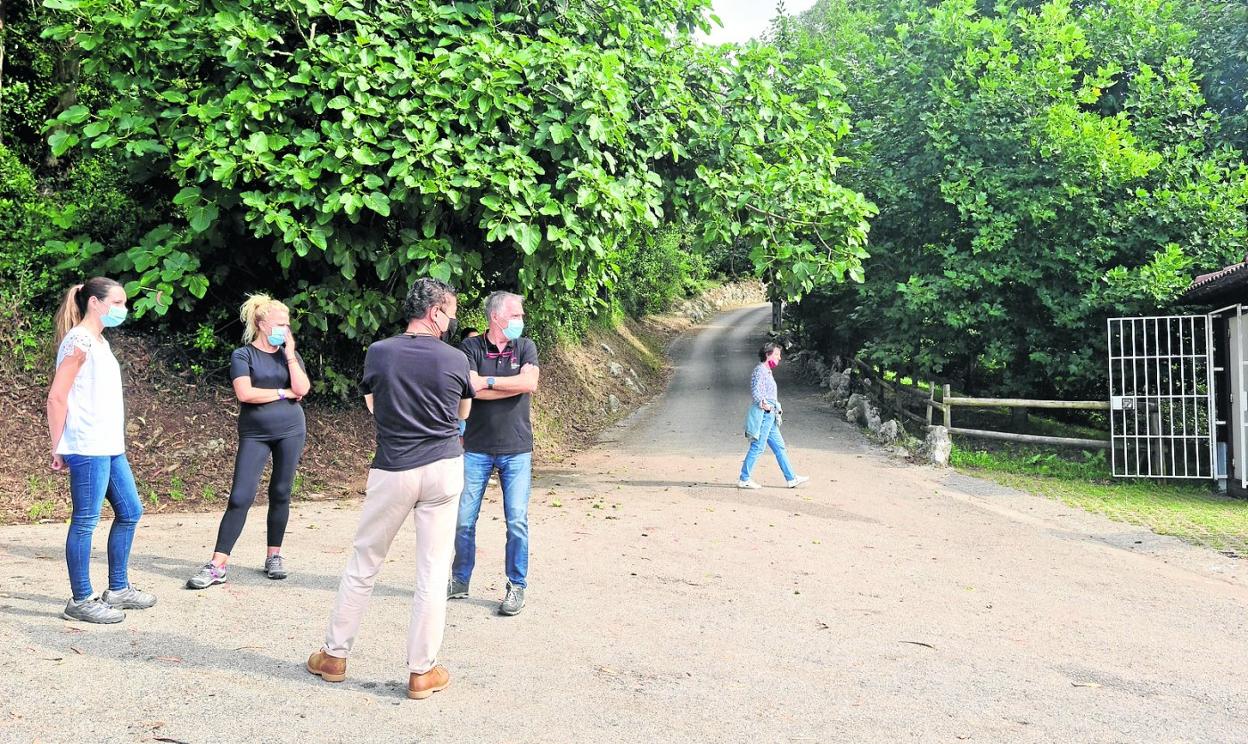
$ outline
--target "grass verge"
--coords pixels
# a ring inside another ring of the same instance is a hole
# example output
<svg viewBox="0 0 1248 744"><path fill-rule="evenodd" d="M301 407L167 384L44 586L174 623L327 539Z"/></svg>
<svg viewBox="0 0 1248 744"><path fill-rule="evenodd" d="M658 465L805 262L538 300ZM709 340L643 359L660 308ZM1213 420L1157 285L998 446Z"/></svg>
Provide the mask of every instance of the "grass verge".
<svg viewBox="0 0 1248 744"><path fill-rule="evenodd" d="M1145 527L1158 534L1173 536L1236 558L1248 557L1248 502L1214 493L1209 481L1165 481L1112 478L1103 452L1087 452L1064 455L1022 447L1013 447L990 450L955 446L950 463L963 472L992 480L1002 485L1057 500L1069 506L1104 515L1114 520Z"/></svg>

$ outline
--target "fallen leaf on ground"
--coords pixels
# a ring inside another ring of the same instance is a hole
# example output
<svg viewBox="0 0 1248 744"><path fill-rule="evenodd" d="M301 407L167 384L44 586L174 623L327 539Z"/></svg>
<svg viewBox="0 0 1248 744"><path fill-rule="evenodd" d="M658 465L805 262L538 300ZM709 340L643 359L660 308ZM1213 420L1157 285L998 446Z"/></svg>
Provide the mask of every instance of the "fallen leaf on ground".
<svg viewBox="0 0 1248 744"><path fill-rule="evenodd" d="M1091 682L1072 682L1072 686L1076 687L1097 688L1103 687L1100 683Z"/></svg>
<svg viewBox="0 0 1248 744"><path fill-rule="evenodd" d="M902 640L900 643L920 646L935 650L937 648L933 645L925 642Z"/></svg>

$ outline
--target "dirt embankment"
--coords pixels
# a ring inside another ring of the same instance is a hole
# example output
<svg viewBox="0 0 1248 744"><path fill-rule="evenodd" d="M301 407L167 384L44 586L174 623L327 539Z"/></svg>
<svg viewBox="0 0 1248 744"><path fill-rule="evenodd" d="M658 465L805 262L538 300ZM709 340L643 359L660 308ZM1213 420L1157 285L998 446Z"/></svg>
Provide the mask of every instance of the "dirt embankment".
<svg viewBox="0 0 1248 744"><path fill-rule="evenodd" d="M173 370L166 355L145 336L118 332L109 335L123 369L127 408L128 454L147 512L221 510L230 487L236 441L237 404L227 384L200 385ZM557 462L662 390L669 374L663 351L672 337L707 318L717 309L764 300L761 284L729 284L678 305L670 314L626 321L612 329L593 329L583 344L542 351L542 384L533 405L538 464ZM0 462L0 524L64 520L70 513L67 477L49 470L45 407L46 388L31 377L15 377L0 394L0 438L9 444L9 455ZM372 420L363 407L325 404L312 399L307 402L308 442L296 483L296 500L319 500L360 495L374 447Z"/></svg>

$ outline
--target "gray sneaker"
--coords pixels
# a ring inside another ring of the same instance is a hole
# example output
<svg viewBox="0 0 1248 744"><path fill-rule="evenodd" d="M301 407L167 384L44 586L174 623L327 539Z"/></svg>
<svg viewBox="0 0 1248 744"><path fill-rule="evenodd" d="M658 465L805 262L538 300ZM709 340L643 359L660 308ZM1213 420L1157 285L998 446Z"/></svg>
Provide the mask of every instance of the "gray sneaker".
<svg viewBox="0 0 1248 744"><path fill-rule="evenodd" d="M144 592L131 586L119 591L106 590L101 597L102 602L116 609L146 609L154 606L157 602L156 596L150 593Z"/></svg>
<svg viewBox="0 0 1248 744"><path fill-rule="evenodd" d="M89 598L81 602L69 601L62 613L63 619L100 624L112 624L124 621L125 613L106 604L100 599Z"/></svg>
<svg viewBox="0 0 1248 744"><path fill-rule="evenodd" d="M227 570L223 567L219 568L210 562L202 567L198 573L187 581L186 586L189 589L205 589L216 584L226 583L227 577Z"/></svg>
<svg viewBox="0 0 1248 744"><path fill-rule="evenodd" d="M268 557L265 562L264 569L266 576L270 579L277 580L286 579L287 573L283 564L283 558L279 553Z"/></svg>
<svg viewBox="0 0 1248 744"><path fill-rule="evenodd" d="M517 615L521 611L525 605L525 587L517 587L508 582L505 598L499 607L498 614L509 616Z"/></svg>
<svg viewBox="0 0 1248 744"><path fill-rule="evenodd" d="M461 582L452 578L448 583L447 598L452 599L467 598L469 595L469 582Z"/></svg>

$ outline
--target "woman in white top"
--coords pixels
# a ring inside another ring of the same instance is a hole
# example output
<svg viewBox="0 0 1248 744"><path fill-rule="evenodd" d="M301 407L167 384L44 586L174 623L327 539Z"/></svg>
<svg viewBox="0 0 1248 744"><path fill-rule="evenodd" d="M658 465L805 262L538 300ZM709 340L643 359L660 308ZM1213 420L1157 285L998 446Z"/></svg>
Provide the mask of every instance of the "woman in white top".
<svg viewBox="0 0 1248 744"><path fill-rule="evenodd" d="M68 469L73 510L66 542L66 555L72 595L62 614L66 619L97 623L116 623L124 619L124 609L146 609L157 603L155 597L128 584L128 559L142 507L125 451L125 427L122 383L119 365L101 331L121 324L127 315L125 290L114 280L99 276L68 289L56 318L57 361L47 405L52 452L50 465L55 472ZM108 541L109 589L94 600L89 567L92 538L106 497L115 513Z"/></svg>

